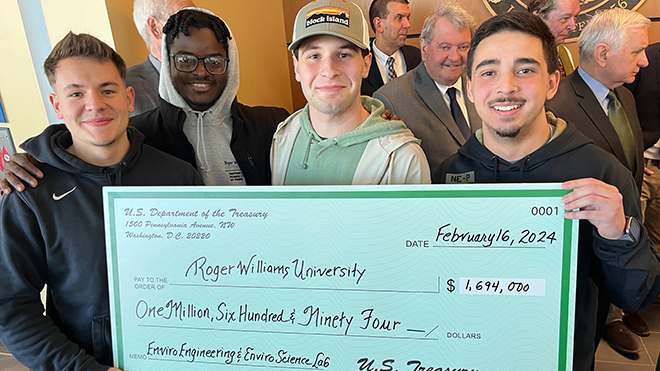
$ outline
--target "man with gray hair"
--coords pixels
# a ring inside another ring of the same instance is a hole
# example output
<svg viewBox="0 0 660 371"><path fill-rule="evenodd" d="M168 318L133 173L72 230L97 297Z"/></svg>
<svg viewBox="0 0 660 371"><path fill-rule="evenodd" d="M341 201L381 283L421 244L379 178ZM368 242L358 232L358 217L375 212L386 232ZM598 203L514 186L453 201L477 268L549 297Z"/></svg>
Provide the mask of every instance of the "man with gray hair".
<svg viewBox="0 0 660 371"><path fill-rule="evenodd" d="M571 74L561 81L556 96L547 102L547 108L556 115L574 123L577 128L597 145L613 155L632 172L637 188L641 189L644 167L642 134L633 95L621 85L633 82L639 69L648 65L645 49L648 45L648 29L651 21L637 12L617 8L604 11L596 15L583 30L578 41L580 57L580 66ZM617 308L612 308L608 317L604 337L614 349L626 353L635 353L641 350L640 340L621 322L621 311ZM600 300L604 319L609 299L601 296Z"/></svg>
<svg viewBox="0 0 660 371"><path fill-rule="evenodd" d="M161 61L161 43L163 34L162 30L169 16L181 9L196 6L192 0L135 0L133 14L134 22L149 51L149 55L141 64L130 67L127 71L126 84L134 88L136 94L135 103L135 109L130 115L134 116L153 109L159 106L159 98L158 89Z"/></svg>
<svg viewBox="0 0 660 371"><path fill-rule="evenodd" d="M481 120L475 111L474 106L466 97L466 70L467 56L472 35L476 27L476 23L471 15L461 7L455 4L445 4L434 10L426 19L422 30L420 42L423 62L413 70L385 85L374 93L374 97L382 101L387 109L401 118L411 130L416 137L422 140L421 146L427 156L431 170L437 166L446 158L455 153L472 133L481 127Z"/></svg>
<svg viewBox="0 0 660 371"><path fill-rule="evenodd" d="M413 46L405 45L410 24L409 20L411 13L408 0L373 0L369 10L369 19L376 38L370 45L373 56L368 77L362 80L361 95L373 96L374 91L393 79L416 67L421 61L420 50Z"/></svg>
<svg viewBox="0 0 660 371"><path fill-rule="evenodd" d="M530 0L528 4L528 11L533 14L540 17L549 28L554 37L558 47L559 57L559 70L562 78L574 71L574 63L570 51L563 45L565 41L576 28L576 21L577 17L580 12L580 0Z"/></svg>

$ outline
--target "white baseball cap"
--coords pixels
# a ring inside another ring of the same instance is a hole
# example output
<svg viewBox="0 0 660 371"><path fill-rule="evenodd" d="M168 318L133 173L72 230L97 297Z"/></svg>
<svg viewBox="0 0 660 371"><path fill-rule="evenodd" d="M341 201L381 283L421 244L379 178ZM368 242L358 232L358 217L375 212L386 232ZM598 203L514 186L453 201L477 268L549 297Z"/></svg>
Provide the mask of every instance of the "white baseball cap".
<svg viewBox="0 0 660 371"><path fill-rule="evenodd" d="M295 50L304 39L312 36L321 35L330 35L342 38L356 45L361 49L369 50L369 40L368 25L359 6L350 1L342 0L316 0L301 8L296 17L294 25L292 41L288 48L291 51Z"/></svg>

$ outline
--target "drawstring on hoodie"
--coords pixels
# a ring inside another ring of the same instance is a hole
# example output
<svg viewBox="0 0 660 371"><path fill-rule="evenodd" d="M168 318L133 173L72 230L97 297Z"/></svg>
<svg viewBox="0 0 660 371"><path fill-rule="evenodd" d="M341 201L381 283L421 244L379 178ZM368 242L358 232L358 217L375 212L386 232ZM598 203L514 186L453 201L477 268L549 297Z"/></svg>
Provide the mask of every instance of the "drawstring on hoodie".
<svg viewBox="0 0 660 371"><path fill-rule="evenodd" d="M108 171L108 168L104 168L103 171L105 178L106 184L113 186L120 186L122 185L121 180L122 172L122 168L126 166L126 162L121 161L117 165L112 171ZM115 181L113 185L112 179L112 175L115 174Z"/></svg>
<svg viewBox="0 0 660 371"><path fill-rule="evenodd" d="M528 155L518 162L520 165L518 173L519 176L518 179L519 182L522 182L524 172L526 164L530 161L531 157ZM493 156L492 159L494 162L493 183L497 183L498 181L499 166L501 162L500 158L497 156Z"/></svg>
<svg viewBox="0 0 660 371"><path fill-rule="evenodd" d="M204 137L203 122L203 116L212 111L210 109L202 112L191 110L192 113L196 114L197 118L197 138L196 149L195 151L200 162L200 168L204 173L209 171L208 159ZM200 151L200 142L202 146L203 157L202 159L202 154Z"/></svg>
<svg viewBox="0 0 660 371"><path fill-rule="evenodd" d="M311 147L314 143L314 133L310 132L308 136L307 147L306 145L305 153L301 162L298 166L303 169L308 169L308 164L309 156L311 151ZM327 150L331 148L339 145L339 141L336 139L332 139L331 143L322 148L318 153L315 158L317 159Z"/></svg>
<svg viewBox="0 0 660 371"><path fill-rule="evenodd" d="M316 157L318 159L322 153L331 148L339 145L339 141L337 139L333 139L332 142L320 150Z"/></svg>
<svg viewBox="0 0 660 371"><path fill-rule="evenodd" d="M307 163L309 158L310 151L312 144L313 138L313 134L311 131L308 136L307 147L306 145L305 153L303 157L302 161L298 166L303 169L307 169L308 167Z"/></svg>
<svg viewBox="0 0 660 371"><path fill-rule="evenodd" d="M524 172L524 168L527 163L530 159L530 157L529 155L524 158L522 163L520 167L519 173L519 177L518 181L522 183L523 174Z"/></svg>
<svg viewBox="0 0 660 371"><path fill-rule="evenodd" d="M499 157L495 156L494 155L492 159L495 163L495 166L493 174L493 182L496 183L497 183L499 166L500 162Z"/></svg>

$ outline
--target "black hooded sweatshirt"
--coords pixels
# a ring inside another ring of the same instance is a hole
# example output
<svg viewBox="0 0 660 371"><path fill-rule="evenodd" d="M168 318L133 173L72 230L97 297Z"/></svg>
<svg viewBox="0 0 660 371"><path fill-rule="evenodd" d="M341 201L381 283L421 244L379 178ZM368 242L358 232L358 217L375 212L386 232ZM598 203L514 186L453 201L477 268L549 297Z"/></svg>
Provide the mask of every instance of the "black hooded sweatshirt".
<svg viewBox="0 0 660 371"><path fill-rule="evenodd" d="M570 123L564 128L564 120L557 120L560 133L542 147L514 163L510 163L494 154L481 143L475 134L462 147L433 171L433 183L449 183L453 180L470 179L475 183L538 183L561 182L584 178L594 178L617 187L623 198L625 214L641 221L640 196L631 174L614 156L599 148ZM643 226L637 242L605 239L599 236L595 227L587 221L581 221L579 233L574 352L574 371L590 370L595 350L594 344L598 290L606 290L613 303L624 310L639 310L651 304L660 291L660 257Z"/></svg>
<svg viewBox="0 0 660 371"><path fill-rule="evenodd" d="M45 163L39 166L45 175L38 186L4 196L0 204L0 339L19 361L33 370L107 370L112 363L107 272L106 265L102 187L112 185L139 186L155 185L164 186L202 185L201 177L190 164L143 144L144 136L134 128L128 127L130 149L121 162L112 168L98 167L87 163L65 151L72 143L71 135L64 125L51 125L41 134L24 142L20 147ZM46 316L44 316L40 293L46 283L48 287Z"/></svg>

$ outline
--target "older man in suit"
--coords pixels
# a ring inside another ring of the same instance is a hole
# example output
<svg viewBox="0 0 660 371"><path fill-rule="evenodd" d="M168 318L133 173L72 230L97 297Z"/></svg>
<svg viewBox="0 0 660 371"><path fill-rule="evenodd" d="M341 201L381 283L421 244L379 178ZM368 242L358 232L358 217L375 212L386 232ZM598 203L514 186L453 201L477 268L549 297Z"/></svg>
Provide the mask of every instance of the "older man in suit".
<svg viewBox="0 0 660 371"><path fill-rule="evenodd" d="M467 55L472 34L476 27L476 23L470 14L456 4L445 4L434 10L425 21L420 40L423 62L415 69L387 84L374 93L374 97L382 101L388 109L401 118L411 130L415 136L422 140L422 148L426 154L431 169L437 166L446 158L455 153L471 134L481 127L481 120L477 114L472 103L467 99L466 78Z"/></svg>
<svg viewBox="0 0 660 371"><path fill-rule="evenodd" d="M564 45L565 41L576 28L576 19L580 12L580 0L530 0L528 3L528 11L533 14L540 17L549 28L555 38L559 56L558 61L560 74L562 78L571 73L575 70L573 59L569 49Z"/></svg>
<svg viewBox="0 0 660 371"><path fill-rule="evenodd" d="M128 68L126 78L127 86L131 86L135 91L135 110L131 113L131 117L153 109L159 106L159 95L158 91L161 62L161 42L163 34L163 27L170 15L183 8L196 6L192 0L135 0L133 15L135 24L149 51L149 55L142 63Z"/></svg>
<svg viewBox="0 0 660 371"><path fill-rule="evenodd" d="M578 41L580 58L580 66L571 74L561 81L557 93L554 98L547 102L548 109L560 117L573 123L584 134L594 141L596 145L611 153L632 172L638 189L641 188L644 171L642 132L633 95L621 85L633 82L639 69L648 65L645 50L648 45L648 31L650 20L635 12L622 9L611 9L598 14L583 30ZM641 349L641 342L621 321L621 311L616 308L611 308L607 320L604 336L612 348L624 353L638 353ZM603 308L601 316L605 317L607 298L601 297L600 301Z"/></svg>
<svg viewBox="0 0 660 371"><path fill-rule="evenodd" d="M369 75L363 79L361 90L362 95L372 96L376 90L393 79L416 67L421 61L420 50L413 46L405 45L410 24L409 20L411 13L408 0L374 0L370 6L369 15L371 26L375 34L375 38L370 47L373 55Z"/></svg>

